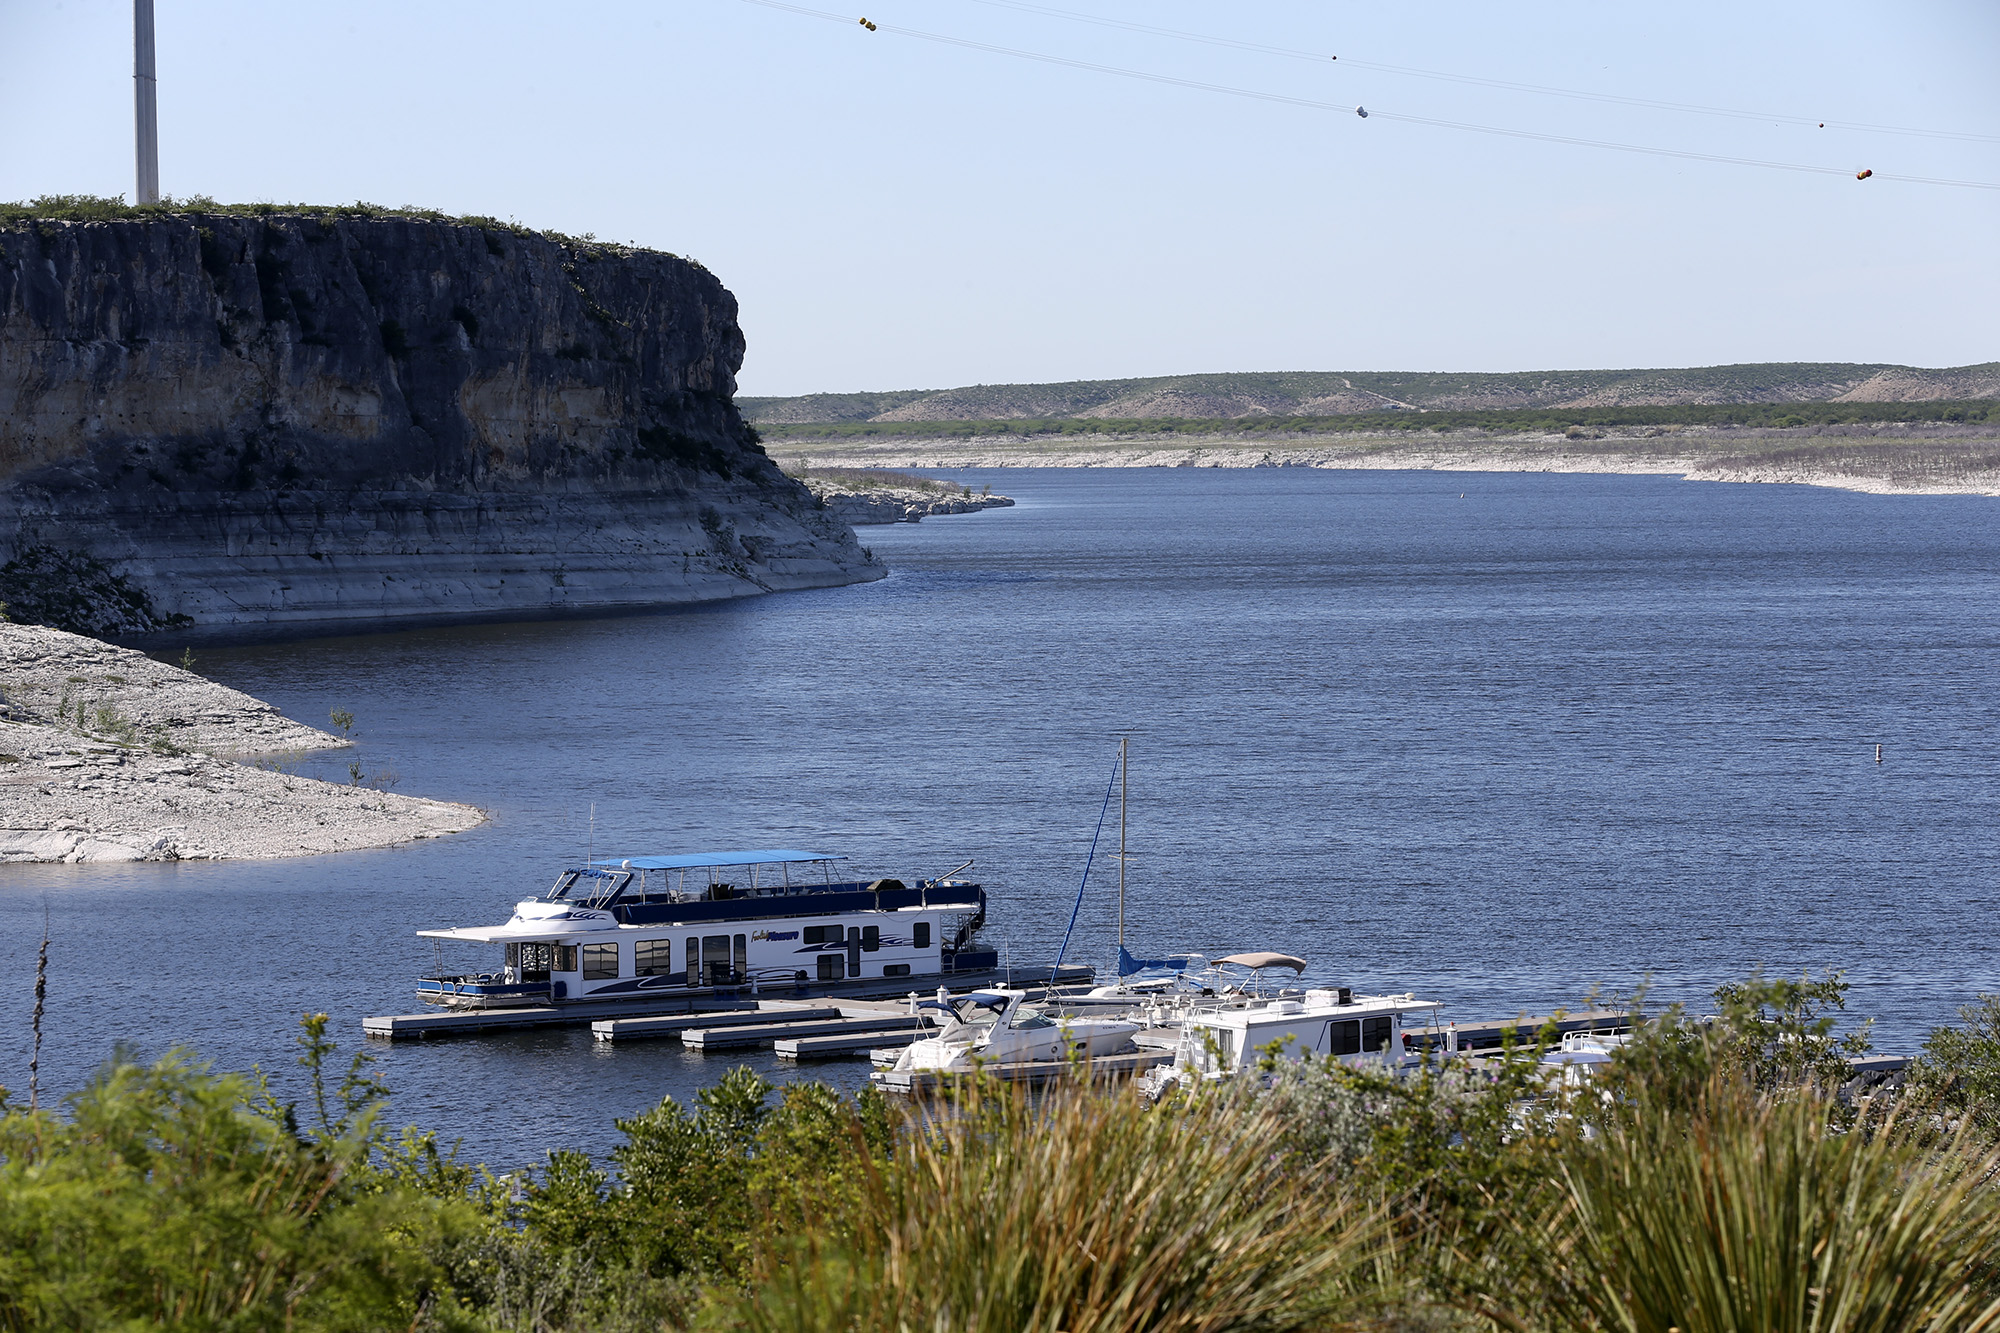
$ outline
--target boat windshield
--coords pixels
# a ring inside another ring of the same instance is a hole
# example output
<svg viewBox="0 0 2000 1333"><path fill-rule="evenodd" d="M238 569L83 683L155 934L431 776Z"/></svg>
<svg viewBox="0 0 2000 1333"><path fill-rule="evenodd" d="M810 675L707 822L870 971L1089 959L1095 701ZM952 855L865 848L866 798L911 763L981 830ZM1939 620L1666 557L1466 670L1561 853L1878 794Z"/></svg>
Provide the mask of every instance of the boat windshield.
<svg viewBox="0 0 2000 1333"><path fill-rule="evenodd" d="M994 1026L1006 1010L1009 1000L1003 997L976 994L968 997L958 1008L959 1021L969 1026L988 1027Z"/></svg>
<svg viewBox="0 0 2000 1333"><path fill-rule="evenodd" d="M636 877L634 872L622 870L571 869L563 872L545 896L545 900L570 902L580 907L604 908L620 897Z"/></svg>

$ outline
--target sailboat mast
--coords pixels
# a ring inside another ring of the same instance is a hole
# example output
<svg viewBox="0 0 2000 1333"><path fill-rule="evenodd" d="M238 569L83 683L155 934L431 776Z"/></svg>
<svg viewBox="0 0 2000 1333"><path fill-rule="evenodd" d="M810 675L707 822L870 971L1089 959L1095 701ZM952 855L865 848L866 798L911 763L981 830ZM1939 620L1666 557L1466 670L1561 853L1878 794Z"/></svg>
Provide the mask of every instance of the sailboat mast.
<svg viewBox="0 0 2000 1333"><path fill-rule="evenodd" d="M1124 927L1125 905L1127 792L1129 737L1123 737L1121 741L1120 782L1120 802L1121 812L1119 866L1118 917L1118 942L1121 966L1124 955Z"/></svg>

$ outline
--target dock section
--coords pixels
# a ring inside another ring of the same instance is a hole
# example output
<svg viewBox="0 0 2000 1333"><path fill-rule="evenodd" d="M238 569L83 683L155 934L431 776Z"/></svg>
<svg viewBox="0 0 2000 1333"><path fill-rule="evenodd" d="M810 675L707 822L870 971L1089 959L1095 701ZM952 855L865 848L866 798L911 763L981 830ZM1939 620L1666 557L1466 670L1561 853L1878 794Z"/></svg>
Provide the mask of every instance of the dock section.
<svg viewBox="0 0 2000 1333"><path fill-rule="evenodd" d="M788 1009L771 1008L752 1011L742 1010L597 1020L591 1024L592 1035L597 1041L611 1043L686 1037L690 1033L704 1029L746 1024L753 1011L759 1018L769 1017L773 1022L794 1023L839 1019L843 1016L840 1008L832 1006L801 1006Z"/></svg>
<svg viewBox="0 0 2000 1333"><path fill-rule="evenodd" d="M857 1019L843 1018L817 1022L796 1022L784 1021L734 1026L721 1026L685 1031L682 1040L689 1049L706 1051L768 1045L782 1039L795 1040L811 1037L838 1037L895 1032L917 1033L921 1029L917 1019L904 1015Z"/></svg>
<svg viewBox="0 0 2000 1333"><path fill-rule="evenodd" d="M935 1032L935 1028L923 1026L899 1032L895 1030L844 1035L797 1036L776 1039L772 1046L779 1059L793 1061L824 1058L873 1057L878 1050L896 1057L911 1043Z"/></svg>
<svg viewBox="0 0 2000 1333"><path fill-rule="evenodd" d="M758 1012L782 1007L833 1006L845 1017L860 1018L887 1012L906 1013L909 995L932 996L941 987L955 994L993 986L1024 988L1085 984L1091 979L1091 969L1069 963L1058 970L1049 966L1001 967L916 977L872 978L802 987L756 988L740 986L701 988L675 993L662 993L622 1003L594 1002L487 1009L436 1009L421 1013L363 1018L364 1035L387 1040L410 1040L563 1026L590 1026L625 1019L735 1011ZM1041 997L1031 989L1031 1001Z"/></svg>
<svg viewBox="0 0 2000 1333"><path fill-rule="evenodd" d="M579 1013L576 1007L538 1006L476 1010L437 1009L425 1013L368 1017L362 1019L365 1036L394 1041L477 1035L550 1027L577 1026L608 1018L758 1011L758 1001L711 1000L705 1002L657 1001L618 1006L601 1004Z"/></svg>

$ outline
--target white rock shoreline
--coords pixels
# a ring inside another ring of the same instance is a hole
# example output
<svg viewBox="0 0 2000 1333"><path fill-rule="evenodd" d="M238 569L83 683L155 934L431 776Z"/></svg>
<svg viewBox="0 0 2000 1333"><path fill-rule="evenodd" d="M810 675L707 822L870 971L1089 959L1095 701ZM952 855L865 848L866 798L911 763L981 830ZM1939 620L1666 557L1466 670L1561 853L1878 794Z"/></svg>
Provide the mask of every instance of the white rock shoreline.
<svg viewBox="0 0 2000 1333"><path fill-rule="evenodd" d="M484 813L471 806L400 795L357 783L349 787L230 759L344 747L349 740L286 719L270 705L129 649L44 627L0 624L0 863L260 859L392 846L462 831L484 822Z"/></svg>
<svg viewBox="0 0 2000 1333"><path fill-rule="evenodd" d="M1014 506L1015 500L1003 495L973 495L903 486L856 486L825 478L806 475L799 478L815 496L823 502L839 521L854 526L920 522L924 517L970 513L990 508Z"/></svg>
<svg viewBox="0 0 2000 1333"><path fill-rule="evenodd" d="M809 448L815 464L869 469L1254 467L1302 467L1356 470L1429 470L1676 475L1687 480L1814 485L1874 494L2000 496L2000 437L1962 429L1929 437L1874 431L1863 433L1672 431L1655 435L1595 436L1576 441L1562 436L1510 437L1503 443L1481 433L1465 432L1413 440L1407 436L1345 438L1293 436L1250 441L1238 436L1196 441L1164 434L1078 442L1074 437L911 438L779 441L772 446L774 454ZM1956 465L1972 450L1990 454L1968 469ZM1916 475L1898 475L1898 464L1917 463ZM1927 445L1938 452L1934 460L1922 456Z"/></svg>

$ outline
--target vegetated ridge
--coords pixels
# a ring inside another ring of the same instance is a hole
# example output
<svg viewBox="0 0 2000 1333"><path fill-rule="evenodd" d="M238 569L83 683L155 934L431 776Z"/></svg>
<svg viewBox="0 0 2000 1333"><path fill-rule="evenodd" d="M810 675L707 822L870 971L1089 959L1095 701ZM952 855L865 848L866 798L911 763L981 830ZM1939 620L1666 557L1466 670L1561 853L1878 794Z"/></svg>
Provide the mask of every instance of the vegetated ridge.
<svg viewBox="0 0 2000 1333"><path fill-rule="evenodd" d="M368 622L506 618L642 607L880 577L884 571L844 524L768 459L732 400L744 349L734 297L702 266L669 254L416 210L217 205L202 199L142 208L67 196L0 207L0 593L15 617L94 634L327 627Z"/></svg>
<svg viewBox="0 0 2000 1333"><path fill-rule="evenodd" d="M1576 424L1666 424L1679 421L1668 412L1627 423L1622 414L1631 409L1676 409L1788 404L1959 404L2000 398L2000 361L1956 368L1930 369L1888 364L1778 363L1695 368L1498 373L1320 372L1223 373L1045 384L979 385L949 389L740 398L745 417L761 427L840 424L903 425L906 430L945 423L1223 421L1269 418L1329 419L1417 414L1587 413L1599 419ZM1497 425L1480 419L1453 424Z"/></svg>

